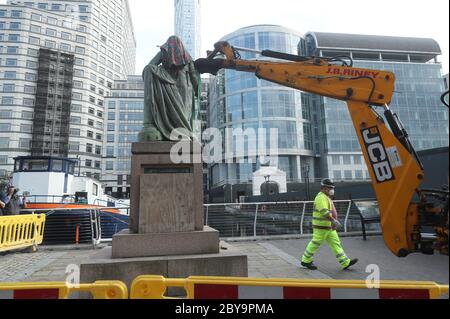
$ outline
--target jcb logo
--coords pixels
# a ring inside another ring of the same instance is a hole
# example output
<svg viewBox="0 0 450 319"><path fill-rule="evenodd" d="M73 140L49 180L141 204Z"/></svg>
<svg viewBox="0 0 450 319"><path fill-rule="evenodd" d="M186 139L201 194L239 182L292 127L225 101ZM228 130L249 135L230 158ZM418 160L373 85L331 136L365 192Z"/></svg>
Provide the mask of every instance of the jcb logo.
<svg viewBox="0 0 450 319"><path fill-rule="evenodd" d="M395 177L385 148L378 129L377 127L373 127L366 129L362 130L362 134L371 165L378 183L388 182L395 179Z"/></svg>

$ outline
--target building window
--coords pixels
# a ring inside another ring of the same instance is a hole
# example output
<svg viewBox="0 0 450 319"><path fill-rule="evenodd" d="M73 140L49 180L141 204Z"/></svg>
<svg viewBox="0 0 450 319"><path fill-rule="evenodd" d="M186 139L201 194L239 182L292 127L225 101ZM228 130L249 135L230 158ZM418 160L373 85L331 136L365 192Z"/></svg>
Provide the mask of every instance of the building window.
<svg viewBox="0 0 450 319"><path fill-rule="evenodd" d="M0 137L0 148L9 148L10 140L10 138L8 137Z"/></svg>
<svg viewBox="0 0 450 319"><path fill-rule="evenodd" d="M16 79L16 71L5 71L4 76L5 79Z"/></svg>
<svg viewBox="0 0 450 319"><path fill-rule="evenodd" d="M92 160L86 160L85 162L85 166L88 167L92 167Z"/></svg>
<svg viewBox="0 0 450 319"><path fill-rule="evenodd" d="M342 176L341 171L334 171L333 173L335 181L336 180L341 180L342 178Z"/></svg>
<svg viewBox="0 0 450 319"><path fill-rule="evenodd" d="M70 122L73 124L81 124L81 117L79 117L71 116L71 118Z"/></svg>
<svg viewBox="0 0 450 319"><path fill-rule="evenodd" d="M93 138L93 134L95 134L93 132L88 130L87 133L87 137L89 138Z"/></svg>
<svg viewBox="0 0 450 319"><path fill-rule="evenodd" d="M27 133L31 133L32 131L32 125L30 124L21 124L20 127L20 132Z"/></svg>
<svg viewBox="0 0 450 319"><path fill-rule="evenodd" d="M20 39L20 35L16 34L10 34L8 38L9 41L12 42L19 42Z"/></svg>
<svg viewBox="0 0 450 319"><path fill-rule="evenodd" d="M20 29L21 27L21 23L19 22L11 22L10 25L10 29Z"/></svg>
<svg viewBox="0 0 450 319"><path fill-rule="evenodd" d="M114 134L108 134L107 137L107 142L109 143L113 143L115 142L115 138Z"/></svg>
<svg viewBox="0 0 450 319"><path fill-rule="evenodd" d="M93 145L88 143L87 145L86 143L86 152L88 153L92 153L93 151Z"/></svg>
<svg viewBox="0 0 450 319"><path fill-rule="evenodd" d="M77 137L81 136L81 130L79 129L70 129L70 135L73 136L79 136Z"/></svg>
<svg viewBox="0 0 450 319"><path fill-rule="evenodd" d="M0 132L7 132L11 131L11 124L7 123L0 123Z"/></svg>
<svg viewBox="0 0 450 319"><path fill-rule="evenodd" d="M78 143L70 143L69 146L69 151L79 152L80 148L80 143L76 142Z"/></svg>
<svg viewBox="0 0 450 319"><path fill-rule="evenodd" d="M17 66L17 59L6 59L6 66Z"/></svg>
<svg viewBox="0 0 450 319"><path fill-rule="evenodd" d="M39 45L40 43L40 39L35 37L30 36L29 38L29 42L30 44Z"/></svg>
<svg viewBox="0 0 450 319"><path fill-rule="evenodd" d="M96 146L95 149L95 154L97 155L101 155L102 151L102 147L100 146Z"/></svg>
<svg viewBox="0 0 450 319"><path fill-rule="evenodd" d="M111 171L114 170L114 162L112 161L106 161L106 169L107 171Z"/></svg>
<svg viewBox="0 0 450 319"><path fill-rule="evenodd" d="M344 175L345 179L349 180L354 178L353 177L352 171L346 170L345 172L344 170Z"/></svg>
<svg viewBox="0 0 450 319"><path fill-rule="evenodd" d="M57 30L48 28L46 30L46 35L54 37L58 36L57 35Z"/></svg>
<svg viewBox="0 0 450 319"><path fill-rule="evenodd" d="M12 10L11 13L11 17L15 18L19 18L22 17L22 11L18 10Z"/></svg>
<svg viewBox="0 0 450 319"><path fill-rule="evenodd" d="M11 97L4 96L3 98L2 96L1 104L4 105L13 105L14 103L14 99L15 98Z"/></svg>
<svg viewBox="0 0 450 319"><path fill-rule="evenodd" d="M25 80L30 81L36 81L37 76L35 75L37 74L31 73L25 73Z"/></svg>
<svg viewBox="0 0 450 319"><path fill-rule="evenodd" d="M114 147L112 146L108 146L107 149L106 156L109 157L114 157Z"/></svg>
<svg viewBox="0 0 450 319"><path fill-rule="evenodd" d="M21 138L19 140L19 148L29 150L31 147L31 139Z"/></svg>
<svg viewBox="0 0 450 319"><path fill-rule="evenodd" d="M41 21L42 20L42 16L37 14L32 13L31 16L31 20L37 21Z"/></svg>
<svg viewBox="0 0 450 319"><path fill-rule="evenodd" d="M19 50L18 51L18 47L8 47L7 49L7 53L10 54L17 54Z"/></svg>
<svg viewBox="0 0 450 319"><path fill-rule="evenodd" d="M4 84L3 87L3 92L15 92L15 84Z"/></svg>
<svg viewBox="0 0 450 319"><path fill-rule="evenodd" d="M82 43L86 43L86 37L77 35L76 38L76 42Z"/></svg>

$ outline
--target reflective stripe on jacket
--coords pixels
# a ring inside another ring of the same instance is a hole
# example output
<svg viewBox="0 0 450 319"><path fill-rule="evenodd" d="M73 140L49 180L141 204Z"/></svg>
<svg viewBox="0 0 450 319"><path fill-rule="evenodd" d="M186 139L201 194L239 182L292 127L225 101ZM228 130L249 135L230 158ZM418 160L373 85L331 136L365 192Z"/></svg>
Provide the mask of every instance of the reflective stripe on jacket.
<svg viewBox="0 0 450 319"><path fill-rule="evenodd" d="M320 192L315 199L314 203L313 222L313 226L326 227L332 227L332 223L329 219L331 213L333 209L332 203L328 196L324 193Z"/></svg>

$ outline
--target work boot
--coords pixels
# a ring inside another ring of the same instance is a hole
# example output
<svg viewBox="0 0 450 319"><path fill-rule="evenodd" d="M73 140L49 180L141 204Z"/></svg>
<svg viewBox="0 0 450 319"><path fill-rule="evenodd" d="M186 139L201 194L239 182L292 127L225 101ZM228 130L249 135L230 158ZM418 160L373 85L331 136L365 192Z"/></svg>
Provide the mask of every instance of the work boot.
<svg viewBox="0 0 450 319"><path fill-rule="evenodd" d="M302 262L301 265L306 268L310 270L315 270L319 269L311 262L312 263L306 263Z"/></svg>
<svg viewBox="0 0 450 319"><path fill-rule="evenodd" d="M348 269L358 263L359 260L357 259L353 259L349 262L351 263L346 267L345 266L344 270L348 270Z"/></svg>

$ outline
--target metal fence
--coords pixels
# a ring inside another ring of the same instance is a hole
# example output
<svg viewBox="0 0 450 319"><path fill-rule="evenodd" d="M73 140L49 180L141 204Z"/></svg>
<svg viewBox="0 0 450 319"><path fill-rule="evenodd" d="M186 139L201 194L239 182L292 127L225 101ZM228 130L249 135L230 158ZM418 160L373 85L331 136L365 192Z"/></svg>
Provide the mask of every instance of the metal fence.
<svg viewBox="0 0 450 319"><path fill-rule="evenodd" d="M21 211L26 214L43 213L46 215L46 228L44 234L43 245L91 244L96 245L102 243L111 241L113 235L129 227L128 216L113 213L107 208L84 209L76 208L61 208L57 209L31 209Z"/></svg>
<svg viewBox="0 0 450 319"><path fill-rule="evenodd" d="M312 218L314 201L306 202L288 202L225 204L211 204L205 205L205 224L219 231L222 238L252 237L282 235L302 235L312 233ZM345 233L352 232L358 232L362 230L361 215L356 201L345 200L334 202L343 227L340 231ZM369 230L380 231L379 225L369 225Z"/></svg>
<svg viewBox="0 0 450 319"><path fill-rule="evenodd" d="M205 224L219 231L221 238L261 237L287 235L304 235L312 233L312 218L314 201L302 202L243 203L239 204L204 204ZM44 245L84 244L97 244L110 242L115 234L129 227L129 215L113 214L109 208L82 209L78 208L63 208L59 209L40 209L24 210L28 213L45 213L47 217L46 224L46 230L44 234ZM362 232L363 228L361 207L373 206L373 213L378 213L376 202L367 200L355 201L346 200L334 202L343 228L339 231L344 233L355 232ZM366 225L366 231L381 231L379 224Z"/></svg>

